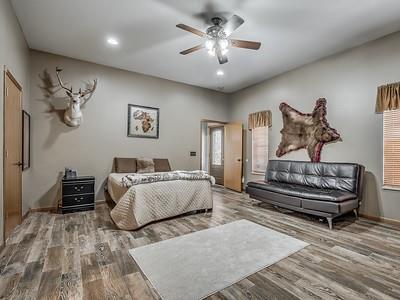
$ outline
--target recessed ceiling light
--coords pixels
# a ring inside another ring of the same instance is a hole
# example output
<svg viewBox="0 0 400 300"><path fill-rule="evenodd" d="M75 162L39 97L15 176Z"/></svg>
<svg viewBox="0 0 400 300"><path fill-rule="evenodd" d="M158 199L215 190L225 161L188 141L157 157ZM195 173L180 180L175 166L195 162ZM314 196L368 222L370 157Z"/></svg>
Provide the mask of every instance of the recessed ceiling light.
<svg viewBox="0 0 400 300"><path fill-rule="evenodd" d="M221 70L219 70L215 73L219 76L223 76L224 74L225 73Z"/></svg>
<svg viewBox="0 0 400 300"><path fill-rule="evenodd" d="M115 46L119 44L118 40L114 38L108 38L107 41L108 44Z"/></svg>

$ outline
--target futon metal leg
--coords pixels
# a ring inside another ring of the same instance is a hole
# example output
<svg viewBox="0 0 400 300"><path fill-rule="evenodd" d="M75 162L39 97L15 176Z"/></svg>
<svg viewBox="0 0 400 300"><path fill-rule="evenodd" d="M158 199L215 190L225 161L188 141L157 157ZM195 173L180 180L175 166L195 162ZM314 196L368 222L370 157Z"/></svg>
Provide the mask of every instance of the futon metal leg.
<svg viewBox="0 0 400 300"><path fill-rule="evenodd" d="M358 210L357 209L353 209L353 211L355 215L356 219L358 219Z"/></svg>
<svg viewBox="0 0 400 300"><path fill-rule="evenodd" d="M331 231L333 229L333 225L332 218L328 217L326 218L328 222L329 228Z"/></svg>

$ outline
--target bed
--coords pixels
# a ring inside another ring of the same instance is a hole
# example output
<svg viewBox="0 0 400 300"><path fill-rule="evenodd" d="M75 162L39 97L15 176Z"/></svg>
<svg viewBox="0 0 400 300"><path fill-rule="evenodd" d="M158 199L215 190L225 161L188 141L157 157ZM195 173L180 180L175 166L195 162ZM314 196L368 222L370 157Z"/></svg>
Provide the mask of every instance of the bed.
<svg viewBox="0 0 400 300"><path fill-rule="evenodd" d="M213 204L211 186L215 182L213 177L199 171L188 172L184 171L171 171L170 165L168 159L153 159L154 163L154 173L142 174L137 174L137 158L115 158L112 173L108 175L107 187L107 191L115 206L110 213L113 220L119 229L128 230L134 230L152 222L176 216L190 212L197 211L212 210Z"/></svg>

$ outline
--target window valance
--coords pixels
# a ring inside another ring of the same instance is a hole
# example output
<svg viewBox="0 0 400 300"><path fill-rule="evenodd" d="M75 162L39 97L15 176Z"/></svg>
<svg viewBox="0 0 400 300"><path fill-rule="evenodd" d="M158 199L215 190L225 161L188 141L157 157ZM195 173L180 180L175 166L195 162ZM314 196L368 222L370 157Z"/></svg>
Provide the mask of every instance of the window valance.
<svg viewBox="0 0 400 300"><path fill-rule="evenodd" d="M380 113L387 110L393 110L400 109L400 82L399 82L397 83L396 83L385 85L378 87L376 105L376 112Z"/></svg>
<svg viewBox="0 0 400 300"><path fill-rule="evenodd" d="M261 111L249 114L248 121L248 129L251 130L255 128L262 127L271 127L272 123L272 114L270 110L264 110L266 111Z"/></svg>

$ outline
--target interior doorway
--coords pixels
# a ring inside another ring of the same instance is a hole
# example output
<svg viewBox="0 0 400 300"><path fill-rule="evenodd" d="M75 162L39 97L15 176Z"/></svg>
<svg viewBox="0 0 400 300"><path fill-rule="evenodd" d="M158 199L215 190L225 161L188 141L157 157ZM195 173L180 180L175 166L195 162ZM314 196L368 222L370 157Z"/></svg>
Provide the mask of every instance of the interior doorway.
<svg viewBox="0 0 400 300"><path fill-rule="evenodd" d="M201 122L201 143L200 168L207 172L215 178L216 184L221 185L233 190L240 192L242 191L242 174L243 164L242 159L243 137L243 125L240 123L229 123L217 121L203 120Z"/></svg>
<svg viewBox="0 0 400 300"><path fill-rule="evenodd" d="M4 151L3 155L4 175L3 207L4 215L4 239L8 238L15 227L21 223L22 219L22 88L9 71L4 71Z"/></svg>

